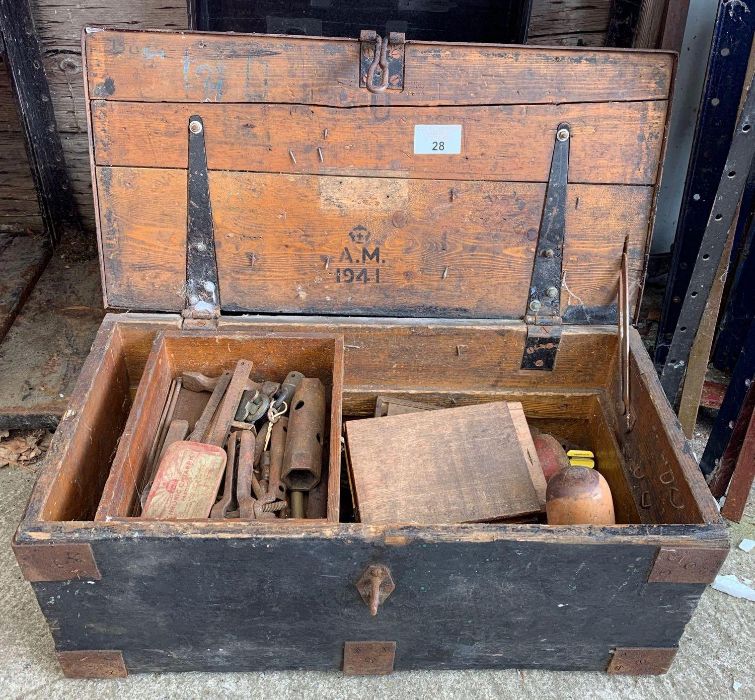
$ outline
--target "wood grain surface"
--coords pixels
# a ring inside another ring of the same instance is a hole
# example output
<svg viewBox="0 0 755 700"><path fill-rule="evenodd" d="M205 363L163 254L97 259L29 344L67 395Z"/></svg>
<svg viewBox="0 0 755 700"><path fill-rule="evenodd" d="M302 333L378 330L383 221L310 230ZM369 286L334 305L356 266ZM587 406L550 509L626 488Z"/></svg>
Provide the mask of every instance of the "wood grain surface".
<svg viewBox="0 0 755 700"><path fill-rule="evenodd" d="M499 519L538 512L543 508L531 478L528 462L506 402L499 402L435 411L426 411L346 422L346 431L352 482L361 523L404 523L437 524Z"/></svg>
<svg viewBox="0 0 755 700"><path fill-rule="evenodd" d="M227 311L289 312L478 317L522 317L526 303L545 188L544 184L385 178L339 177L227 172L211 172L210 181L222 308ZM186 172L182 170L101 167L96 170L101 211L101 242L108 303L111 307L180 311L185 272ZM631 302L635 304L644 264L644 252L653 188L640 186L572 185L568 192L562 305L604 306L615 302L620 256L625 235L629 235Z"/></svg>
<svg viewBox="0 0 755 700"><path fill-rule="evenodd" d="M523 317L557 125L566 122L572 127L562 308L584 306L586 318L614 303L621 243L629 235L632 305L638 300L667 117L673 55L659 52L563 49L469 44L406 43L405 90L374 95L359 86L359 41L285 36L92 30L85 35L87 81L106 298L109 307L178 312L184 305L186 204L187 127L189 115L200 114L204 120L222 307L225 312L350 314L472 318ZM414 154L414 126L421 123L462 125L461 154L443 156Z"/></svg>
<svg viewBox="0 0 755 700"><path fill-rule="evenodd" d="M359 86L359 42L352 39L258 35L237 35L194 33L94 31L86 36L86 60L90 97L110 100L156 102L272 102L350 106L360 105L509 104L619 101L667 99L674 60L672 53L605 51L482 44L439 44L408 41L405 47L405 86L403 92L391 91L376 95Z"/></svg>
<svg viewBox="0 0 755 700"><path fill-rule="evenodd" d="M175 168L187 168L187 127L190 115L199 114L203 119L209 169L267 172L500 180L547 182L556 129L560 123L569 123L571 130L569 177L571 183L626 184L655 184L667 106L666 101L648 101L583 104L421 107L411 106L371 107L348 109L310 105L196 103L152 103L91 100L95 156L97 165ZM412 150L415 124L460 124L462 128L462 152L457 155L415 155Z"/></svg>

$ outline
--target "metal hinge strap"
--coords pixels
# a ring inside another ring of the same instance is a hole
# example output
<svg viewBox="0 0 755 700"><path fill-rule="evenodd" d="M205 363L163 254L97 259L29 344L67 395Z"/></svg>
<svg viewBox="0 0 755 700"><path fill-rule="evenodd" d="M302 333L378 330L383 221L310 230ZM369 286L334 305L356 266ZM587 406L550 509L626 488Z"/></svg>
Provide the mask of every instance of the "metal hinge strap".
<svg viewBox="0 0 755 700"><path fill-rule="evenodd" d="M211 204L203 122L200 116L192 115L189 120L187 199L186 289L186 303L182 314L185 319L206 322L215 322L220 315L220 301L218 275L215 248L212 209Z"/></svg>
<svg viewBox="0 0 755 700"><path fill-rule="evenodd" d="M535 254L525 317L527 325L527 336L521 369L553 370L561 335L561 297L563 250L565 234L565 221L569 158L570 128L568 124L562 123L557 126L551 164Z"/></svg>

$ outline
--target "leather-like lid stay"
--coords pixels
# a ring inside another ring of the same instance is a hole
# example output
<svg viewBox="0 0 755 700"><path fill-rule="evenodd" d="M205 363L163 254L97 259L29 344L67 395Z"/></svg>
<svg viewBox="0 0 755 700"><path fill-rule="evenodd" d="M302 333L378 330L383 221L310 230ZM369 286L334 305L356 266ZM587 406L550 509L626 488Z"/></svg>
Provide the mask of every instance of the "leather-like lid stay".
<svg viewBox="0 0 755 700"><path fill-rule="evenodd" d="M195 113L203 120L222 311L230 312L345 314L477 318L520 318L524 316L557 125L567 123L571 129L561 301L564 320L601 321L615 303L623 242L628 237L631 305L639 298L667 120L674 55L659 52L406 42L403 90L373 94L359 84L360 41L303 37L87 29L84 35L87 99L105 304L111 308L176 312L185 306L188 120ZM433 144L448 134L460 141L446 151Z"/></svg>

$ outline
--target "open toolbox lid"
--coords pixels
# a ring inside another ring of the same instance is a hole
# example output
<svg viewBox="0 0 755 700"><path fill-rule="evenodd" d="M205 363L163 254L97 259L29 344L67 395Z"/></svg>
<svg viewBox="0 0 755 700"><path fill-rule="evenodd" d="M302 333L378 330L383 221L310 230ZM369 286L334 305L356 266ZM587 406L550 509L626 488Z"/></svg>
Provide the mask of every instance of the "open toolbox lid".
<svg viewBox="0 0 755 700"><path fill-rule="evenodd" d="M90 29L84 31L86 86L103 287L106 307L132 310L200 313L218 302L216 312L286 313L526 319L530 322L616 323L617 282L626 238L631 309L637 311L667 124L674 54L659 52L413 42L393 33L387 42L366 31L359 40L282 36ZM187 229L193 242L187 262Z"/></svg>

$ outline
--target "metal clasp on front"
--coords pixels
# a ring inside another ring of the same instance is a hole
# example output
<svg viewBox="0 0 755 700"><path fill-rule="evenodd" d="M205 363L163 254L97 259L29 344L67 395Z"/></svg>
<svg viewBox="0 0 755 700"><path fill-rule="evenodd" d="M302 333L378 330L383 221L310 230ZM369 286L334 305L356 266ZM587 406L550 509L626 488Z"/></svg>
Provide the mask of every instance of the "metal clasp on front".
<svg viewBox="0 0 755 700"><path fill-rule="evenodd" d="M372 616L376 616L380 605L391 595L395 588L395 584L389 570L386 566L374 564L367 567L356 584L357 589L364 602L368 605Z"/></svg>
<svg viewBox="0 0 755 700"><path fill-rule="evenodd" d="M387 38L383 38L374 31L370 30L363 30L360 35L360 87L366 87L371 93L381 93L387 90L403 90L404 82L405 34L392 31Z"/></svg>

